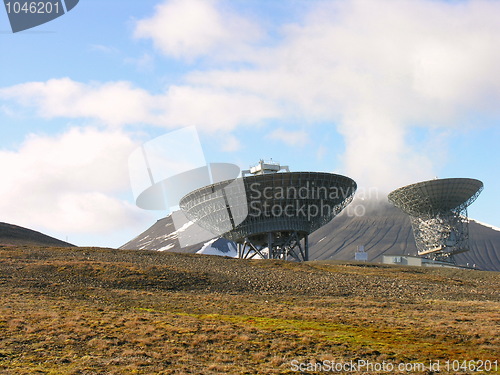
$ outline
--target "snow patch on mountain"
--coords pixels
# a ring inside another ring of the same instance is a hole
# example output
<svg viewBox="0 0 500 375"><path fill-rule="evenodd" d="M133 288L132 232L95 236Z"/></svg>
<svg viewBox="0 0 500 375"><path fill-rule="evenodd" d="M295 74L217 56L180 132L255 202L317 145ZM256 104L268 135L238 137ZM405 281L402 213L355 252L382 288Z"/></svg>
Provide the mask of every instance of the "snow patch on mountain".
<svg viewBox="0 0 500 375"><path fill-rule="evenodd" d="M159 247L158 251L165 251L169 250L175 246L175 245L176 244L172 243L168 245L160 248Z"/></svg>
<svg viewBox="0 0 500 375"><path fill-rule="evenodd" d="M220 238L213 239L208 242L206 242L200 250L195 253L199 254L223 256L238 258L237 244L222 237ZM268 253L268 248L259 249L266 258ZM264 259L258 254L254 254L253 259ZM251 254L255 253L251 250Z"/></svg>
<svg viewBox="0 0 500 375"><path fill-rule="evenodd" d="M190 221L186 223L185 223L182 227L176 230L177 233L182 232L184 231L192 225L195 223L191 221Z"/></svg>
<svg viewBox="0 0 500 375"><path fill-rule="evenodd" d="M197 254L213 255L233 257L233 258L237 257L237 252L236 247L234 243L223 238L217 238L209 241L205 243L199 251L197 251Z"/></svg>

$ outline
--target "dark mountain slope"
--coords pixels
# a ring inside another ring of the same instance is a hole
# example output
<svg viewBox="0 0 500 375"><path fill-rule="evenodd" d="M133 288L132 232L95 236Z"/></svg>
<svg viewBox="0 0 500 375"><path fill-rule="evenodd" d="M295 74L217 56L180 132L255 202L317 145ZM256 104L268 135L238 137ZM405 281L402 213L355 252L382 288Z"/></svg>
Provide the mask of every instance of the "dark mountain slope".
<svg viewBox="0 0 500 375"><path fill-rule="evenodd" d="M377 204L370 203L365 205L366 211L363 216L352 215L347 211L326 225L315 232L310 237L310 255L312 259L343 259L347 260L354 259L354 254L358 246L363 245L369 256L369 261L375 260L385 253L390 254L416 254L416 249L409 219L406 215L388 204L381 203Z"/></svg>
<svg viewBox="0 0 500 375"><path fill-rule="evenodd" d="M417 255L417 251L409 217L398 209L387 203L382 202L375 204L368 204L365 216L355 216L344 213L310 235L310 258L322 260L330 259L337 260L353 260L358 246L363 245L368 253L368 261L380 261L383 254ZM456 262L462 265L475 265L481 269L486 270L500 271L500 231L491 228L471 220L469 226L470 251L455 256Z"/></svg>
<svg viewBox="0 0 500 375"><path fill-rule="evenodd" d="M72 247L75 245L57 239L33 230L7 223L0 223L0 245L28 245L49 246Z"/></svg>

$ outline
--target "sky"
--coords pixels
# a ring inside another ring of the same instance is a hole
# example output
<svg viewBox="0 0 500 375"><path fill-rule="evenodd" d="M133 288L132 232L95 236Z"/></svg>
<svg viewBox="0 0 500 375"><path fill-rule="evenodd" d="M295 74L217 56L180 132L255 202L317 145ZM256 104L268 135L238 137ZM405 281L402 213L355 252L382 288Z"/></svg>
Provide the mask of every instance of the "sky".
<svg viewBox="0 0 500 375"><path fill-rule="evenodd" d="M231 162L245 169L263 159L272 159L289 166L291 171L323 171L348 175L358 183L358 193L385 199L388 192L405 185L434 178L467 177L484 181L484 191L469 209L469 217L500 228L500 172L500 73L500 1L374 0L81 0L73 10L49 23L13 34L5 10L0 8L0 221L33 229L80 246L118 247L144 231L167 212L142 210L135 205L128 169L128 156L143 143L183 127L196 126L207 162Z"/></svg>

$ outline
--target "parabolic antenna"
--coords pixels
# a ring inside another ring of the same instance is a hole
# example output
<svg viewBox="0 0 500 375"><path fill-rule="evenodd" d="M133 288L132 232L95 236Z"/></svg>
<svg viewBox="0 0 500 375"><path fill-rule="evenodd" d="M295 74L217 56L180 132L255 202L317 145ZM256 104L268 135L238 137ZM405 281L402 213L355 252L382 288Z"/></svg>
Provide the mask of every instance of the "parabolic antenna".
<svg viewBox="0 0 500 375"><path fill-rule="evenodd" d="M388 198L392 203L410 216L419 255L429 255L432 259L439 260L453 261L453 255L462 252L468 251L468 230L467 207L475 201L483 188L483 184L480 180L465 178L449 178L447 179L438 179L417 183L399 188L389 194Z"/></svg>
<svg viewBox="0 0 500 375"><path fill-rule="evenodd" d="M237 243L239 257L248 258L258 255L262 258L308 260L308 235L330 221L350 203L357 188L356 183L348 177L336 174L315 172L278 172L284 168L277 163L261 161L258 166L248 171L251 175L239 178L243 183L236 184L232 181L224 181L206 186L191 192L182 198L179 205L189 219L213 233L218 234Z"/></svg>

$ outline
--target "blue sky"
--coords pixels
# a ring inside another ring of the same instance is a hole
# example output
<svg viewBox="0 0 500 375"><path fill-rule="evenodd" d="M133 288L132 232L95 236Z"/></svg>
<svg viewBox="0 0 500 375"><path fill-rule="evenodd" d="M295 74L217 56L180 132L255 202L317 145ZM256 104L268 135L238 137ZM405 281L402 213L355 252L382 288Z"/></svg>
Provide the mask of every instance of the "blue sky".
<svg viewBox="0 0 500 375"><path fill-rule="evenodd" d="M500 49L500 3L493 1L423 1L298 0L276 1L171 0L113 1L81 0L78 6L58 20L12 35L5 10L0 10L0 154L1 186L0 221L25 226L80 245L119 247L166 213L145 211L135 207L127 170L128 155L141 143L185 126L197 126L207 162L232 162L244 169L261 158L278 160L293 170L315 170L342 173L354 178L362 190L377 188L381 196L402 185L436 177L472 177L484 181L484 191L468 211L471 218L500 227L499 179L500 101Z"/></svg>

